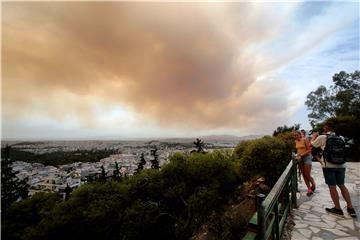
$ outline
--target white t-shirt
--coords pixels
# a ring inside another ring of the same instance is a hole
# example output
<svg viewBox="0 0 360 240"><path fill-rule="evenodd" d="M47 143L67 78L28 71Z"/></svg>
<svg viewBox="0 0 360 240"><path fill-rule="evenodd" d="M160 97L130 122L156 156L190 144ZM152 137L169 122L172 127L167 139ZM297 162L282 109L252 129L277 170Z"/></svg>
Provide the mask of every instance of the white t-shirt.
<svg viewBox="0 0 360 240"><path fill-rule="evenodd" d="M316 139L311 141L311 145L316 148L319 147L323 150L325 149L327 137L326 135L321 135L316 138ZM342 164L334 164L327 161L322 156L321 158L321 162L320 162L323 168L344 168L346 167L346 163ZM333 132L328 132L327 135L335 135L335 133ZM341 135L340 137L344 140L344 139Z"/></svg>

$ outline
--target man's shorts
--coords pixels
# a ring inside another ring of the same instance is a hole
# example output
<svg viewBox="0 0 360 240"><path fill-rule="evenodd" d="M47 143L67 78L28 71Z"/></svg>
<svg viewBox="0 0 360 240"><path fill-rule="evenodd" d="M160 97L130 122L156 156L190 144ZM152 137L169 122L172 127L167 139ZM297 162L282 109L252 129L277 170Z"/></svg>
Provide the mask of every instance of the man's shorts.
<svg viewBox="0 0 360 240"><path fill-rule="evenodd" d="M323 172L325 180L325 183L330 186L343 185L344 185L345 173L345 168L323 168Z"/></svg>

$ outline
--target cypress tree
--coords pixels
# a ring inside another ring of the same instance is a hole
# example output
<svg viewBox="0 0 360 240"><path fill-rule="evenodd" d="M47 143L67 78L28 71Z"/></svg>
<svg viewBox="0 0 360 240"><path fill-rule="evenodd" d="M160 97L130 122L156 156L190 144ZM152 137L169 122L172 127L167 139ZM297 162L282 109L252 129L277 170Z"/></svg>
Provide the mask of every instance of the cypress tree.
<svg viewBox="0 0 360 240"><path fill-rule="evenodd" d="M67 183L65 190L65 201L68 201L70 197L70 192L71 194L72 190L68 184Z"/></svg>
<svg viewBox="0 0 360 240"><path fill-rule="evenodd" d="M10 158L10 151L11 147L7 145L3 150L3 155L2 153L3 158L1 160L1 210L5 213L12 203L18 200L27 198L28 194L28 190L27 179L28 178L21 180L15 175L19 173L13 170L11 166L12 162Z"/></svg>
<svg viewBox="0 0 360 240"><path fill-rule="evenodd" d="M113 173L113 179L118 182L121 180L120 170L117 162L115 162L115 169Z"/></svg>
<svg viewBox="0 0 360 240"><path fill-rule="evenodd" d="M153 156L153 160L149 161L151 162L151 168L153 169L157 169L161 168L159 166L158 156L157 152L158 150L156 146L155 147L152 151L151 149L151 155Z"/></svg>
<svg viewBox="0 0 360 240"><path fill-rule="evenodd" d="M106 173L103 165L102 164L101 169L100 181L104 182L105 180L106 182Z"/></svg>
<svg viewBox="0 0 360 240"><path fill-rule="evenodd" d="M144 153L141 153L140 160L138 163L138 166L136 170L136 173L139 173L142 169L143 171L144 166L146 163L145 156L144 158Z"/></svg>

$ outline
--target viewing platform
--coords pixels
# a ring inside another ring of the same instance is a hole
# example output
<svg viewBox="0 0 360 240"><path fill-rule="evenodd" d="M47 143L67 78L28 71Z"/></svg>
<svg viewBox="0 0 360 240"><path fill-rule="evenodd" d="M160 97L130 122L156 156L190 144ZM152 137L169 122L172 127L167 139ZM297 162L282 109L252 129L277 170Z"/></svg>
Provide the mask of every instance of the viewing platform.
<svg viewBox="0 0 360 240"><path fill-rule="evenodd" d="M344 217L335 216L326 212L325 208L332 208L333 206L328 187L325 183L320 163L316 162L313 162L312 175L316 183L316 192L310 197L306 196L307 189L302 178L298 185L299 192L297 196L298 209L293 209L293 218L295 225L290 236L292 240L302 240L306 239L317 240L360 240L360 162L348 162L345 177L345 185L349 190L353 206L357 214L357 218L353 218L346 212L346 203L342 197L339 188L340 203L344 213Z"/></svg>

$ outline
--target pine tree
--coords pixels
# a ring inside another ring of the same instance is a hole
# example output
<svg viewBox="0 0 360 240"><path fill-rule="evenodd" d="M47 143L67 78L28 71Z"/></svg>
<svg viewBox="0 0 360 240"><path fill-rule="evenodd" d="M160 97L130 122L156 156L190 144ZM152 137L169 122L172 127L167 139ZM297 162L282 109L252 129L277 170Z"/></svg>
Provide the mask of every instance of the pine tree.
<svg viewBox="0 0 360 240"><path fill-rule="evenodd" d="M100 181L102 182L106 181L106 172L104 167L102 164L101 169Z"/></svg>
<svg viewBox="0 0 360 240"><path fill-rule="evenodd" d="M115 170L113 172L113 179L118 182L121 180L120 170L117 162L115 162Z"/></svg>
<svg viewBox="0 0 360 240"><path fill-rule="evenodd" d="M138 163L138 166L136 170L136 173L139 173L142 169L143 171L144 165L145 167L146 161L144 155L144 153L141 153L140 160Z"/></svg>
<svg viewBox="0 0 360 240"><path fill-rule="evenodd" d="M10 151L11 147L7 145L3 150L2 156L5 157L1 161L1 211L6 212L12 203L20 199L25 199L28 195L28 191L27 178L22 180L21 180L15 175L19 172L13 171L11 166L12 162L10 158Z"/></svg>
<svg viewBox="0 0 360 240"><path fill-rule="evenodd" d="M65 190L65 201L68 201L70 197L70 194L72 191L71 187L67 184Z"/></svg>
<svg viewBox="0 0 360 240"><path fill-rule="evenodd" d="M159 166L158 156L157 152L158 150L156 146L155 147L152 151L151 149L151 155L152 155L154 159L150 161L151 163L151 168L153 169L157 169L161 168Z"/></svg>
<svg viewBox="0 0 360 240"><path fill-rule="evenodd" d="M193 142L194 146L195 144L196 152L201 153L205 153L204 147L204 143L201 139L197 138L196 137L196 141Z"/></svg>

